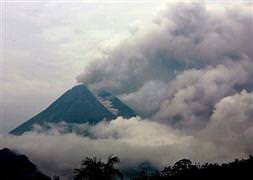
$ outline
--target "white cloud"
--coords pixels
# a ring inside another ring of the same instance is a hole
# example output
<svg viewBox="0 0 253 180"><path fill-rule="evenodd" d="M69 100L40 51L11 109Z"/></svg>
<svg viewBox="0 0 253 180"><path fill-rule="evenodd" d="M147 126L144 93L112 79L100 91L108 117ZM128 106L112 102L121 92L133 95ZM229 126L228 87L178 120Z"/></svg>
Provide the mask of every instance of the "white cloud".
<svg viewBox="0 0 253 180"><path fill-rule="evenodd" d="M171 160L175 161L180 158L180 154L184 154L186 149L190 146L191 137L180 135L180 133L168 127L158 123L138 118L124 119L120 117L110 122L102 122L93 127L91 125L88 129L92 138L80 136L75 134L62 134L56 129L52 129L43 133L30 132L20 136L13 136L9 135L5 136L0 136L0 146L10 148L26 154L42 169L51 174L57 173L62 174L66 172L71 175L71 169L78 167L81 160L87 156L96 156L104 158L111 154L114 154L119 156L122 162L121 167L136 165L145 161L149 161L159 167Z"/></svg>

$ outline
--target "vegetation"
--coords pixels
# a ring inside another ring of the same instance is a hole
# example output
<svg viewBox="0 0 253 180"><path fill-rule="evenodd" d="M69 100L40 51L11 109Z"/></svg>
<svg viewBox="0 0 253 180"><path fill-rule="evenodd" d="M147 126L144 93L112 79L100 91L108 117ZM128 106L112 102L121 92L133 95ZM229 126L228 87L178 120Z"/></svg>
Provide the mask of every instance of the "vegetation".
<svg viewBox="0 0 253 180"><path fill-rule="evenodd" d="M177 162L172 166L168 166L166 167L158 173L154 175L148 176L149 177L140 175L140 176L136 178L139 180L179 180L194 179L201 180L205 179L206 180L210 179L214 180L219 179L248 179L253 177L253 156L249 156L249 158L240 160L236 159L232 162L228 163L225 163L220 165L216 163L208 163L201 165L197 164L193 164L189 159L183 159Z"/></svg>
<svg viewBox="0 0 253 180"><path fill-rule="evenodd" d="M190 179L201 180L232 179L252 179L253 175L253 156L250 156L246 159L240 159L242 160L235 159L233 162L220 164L214 163L206 163L202 165L198 163L192 163L192 161L188 159L184 159L177 161L174 165L165 167L160 171L152 167L151 163L145 162L141 163L140 165L135 167L125 168L120 171L116 165L119 164L120 160L117 156L110 155L106 162L96 157L86 157L81 163L80 168L74 170L74 180L124 180L122 179L131 180L185 180ZM59 175L51 178L41 173L37 168L26 156L17 154L6 148L0 150L0 180L51 180L60 180Z"/></svg>
<svg viewBox="0 0 253 180"><path fill-rule="evenodd" d="M110 155L106 163L95 157L92 158L86 157L86 159L82 161L81 166L81 168L77 169L74 170L75 175L74 180L106 180L123 179L123 175L122 174L119 170L115 168L115 164L119 163L120 161L118 157Z"/></svg>
<svg viewBox="0 0 253 180"><path fill-rule="evenodd" d="M183 180L190 179L201 180L206 179L204 180L213 179L211 180L220 179L248 179L253 177L253 156L249 156L249 158L240 160L236 159L233 162L221 164L213 163L206 163L202 165L198 164L194 164L188 159L182 159L177 162L172 166L168 166L159 171L154 172L154 170L147 169L142 171L135 177L130 179L137 180ZM118 158L114 156L110 156L107 163L103 163L100 159L95 158L86 158L82 163L82 167L76 170L76 175L75 180L98 180L102 179L107 180L123 179L123 177L119 170L115 169L113 165L119 162Z"/></svg>

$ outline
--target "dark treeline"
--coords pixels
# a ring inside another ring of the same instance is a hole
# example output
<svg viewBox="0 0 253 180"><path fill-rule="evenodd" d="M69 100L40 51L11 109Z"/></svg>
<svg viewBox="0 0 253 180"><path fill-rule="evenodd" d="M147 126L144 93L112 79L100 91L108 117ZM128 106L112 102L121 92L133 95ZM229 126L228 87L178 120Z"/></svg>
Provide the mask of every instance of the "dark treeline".
<svg viewBox="0 0 253 180"><path fill-rule="evenodd" d="M188 159L183 159L177 162L172 166L168 166L163 169L162 170L150 175L149 173L144 171L142 174L134 178L134 180L174 180L199 179L203 180L210 179L214 180L219 179L239 179L237 180L246 179L253 179L253 156L249 156L249 158L240 160L236 159L233 162L220 164L216 163L206 163L202 165L198 164L199 163L194 164Z"/></svg>
<svg viewBox="0 0 253 180"><path fill-rule="evenodd" d="M160 171L156 169L148 163L144 163L137 167L133 167L128 169L124 168L120 170L117 165L120 163L120 159L116 156L111 155L105 162L96 157L91 158L87 157L81 162L81 166L78 168L73 170L73 174L68 175L73 176L73 180L149 180L181 180L194 179L201 180L232 179L245 180L253 178L253 156L250 156L246 159L242 159L240 160L236 159L232 162L220 164L216 163L206 163L201 165L198 163L192 163L192 161L188 159L183 159L178 161L173 165L164 167ZM58 176L51 178L41 173L37 168L26 156L18 154L6 148L0 150L0 180L58 180L62 179Z"/></svg>
<svg viewBox="0 0 253 180"><path fill-rule="evenodd" d="M168 166L164 168L160 171L156 171L153 169L148 168L144 168L139 174L132 178L126 177L124 179L141 180L177 180L196 179L203 180L210 179L214 180L219 179L253 179L253 156L249 156L249 158L240 160L236 159L233 162L220 164L216 163L206 163L202 165L198 163L193 164L190 159L183 159L178 161L172 166ZM118 160L110 162L109 171L105 170L107 165L110 161L110 157L107 163L104 163L96 158L86 158L82 163L81 168L75 171L75 176L74 180L97 180L101 179L108 180L113 180L122 179L123 176L118 169L114 168L114 164L119 162L119 158L110 156Z"/></svg>

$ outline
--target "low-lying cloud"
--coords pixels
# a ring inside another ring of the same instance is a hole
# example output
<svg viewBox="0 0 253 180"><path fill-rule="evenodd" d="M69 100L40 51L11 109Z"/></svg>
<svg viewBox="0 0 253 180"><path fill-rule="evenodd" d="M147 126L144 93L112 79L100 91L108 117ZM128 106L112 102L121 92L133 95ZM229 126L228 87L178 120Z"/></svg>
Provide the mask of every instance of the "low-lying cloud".
<svg viewBox="0 0 253 180"><path fill-rule="evenodd" d="M72 175L73 168L79 167L80 161L87 156L96 156L105 159L111 154L114 154L120 157L121 161L121 167L132 167L147 161L151 162L154 166L159 167L165 164L170 160L176 161L188 151L192 137L183 135L178 131L158 123L147 120L143 120L139 117L128 119L124 119L120 117L110 122L104 121L94 126L84 125L77 125L84 128L84 130L89 132L90 137L86 137L72 133L61 133L63 126L52 128L47 131L33 131L20 136L14 136L10 135L4 136L0 136L0 141L1 147L7 147L27 155L42 169L52 175L57 174L64 176Z"/></svg>
<svg viewBox="0 0 253 180"><path fill-rule="evenodd" d="M176 161L184 157L186 157L198 162L215 161L219 162L247 156L253 153L253 145L252 141L253 129L253 92L250 93L244 90L239 93L224 98L217 103L209 121L205 128L190 135L182 130L175 129L171 126L154 121L137 117L126 119L120 117L109 122L103 121L94 126L86 125L77 125L79 128L89 132L90 136L85 137L72 133L60 133L64 128L64 124L59 124L60 128L55 127L45 131L33 131L20 136L14 136L10 135L4 136L0 136L0 142L1 146L10 148L26 154L46 172L50 174L59 174L64 177L71 175L72 169L78 167L81 160L87 156L96 156L105 158L111 154L115 154L121 158L121 168L135 166L143 162L151 162L155 167L160 168L165 165Z"/></svg>

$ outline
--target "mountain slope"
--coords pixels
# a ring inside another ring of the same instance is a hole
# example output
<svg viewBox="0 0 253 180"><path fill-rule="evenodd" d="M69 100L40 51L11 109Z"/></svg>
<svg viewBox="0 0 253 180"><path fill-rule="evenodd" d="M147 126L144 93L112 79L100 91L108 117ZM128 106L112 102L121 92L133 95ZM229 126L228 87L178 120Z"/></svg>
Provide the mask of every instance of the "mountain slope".
<svg viewBox="0 0 253 180"><path fill-rule="evenodd" d="M85 85L79 85L74 87L66 92L46 109L29 120L19 126L15 129L10 132L12 134L18 135L22 134L26 131L30 131L35 124L44 125L48 123L57 123L63 121L67 123L87 123L94 124L104 119L110 120L116 117L116 116L103 106L97 99L89 90Z"/></svg>

